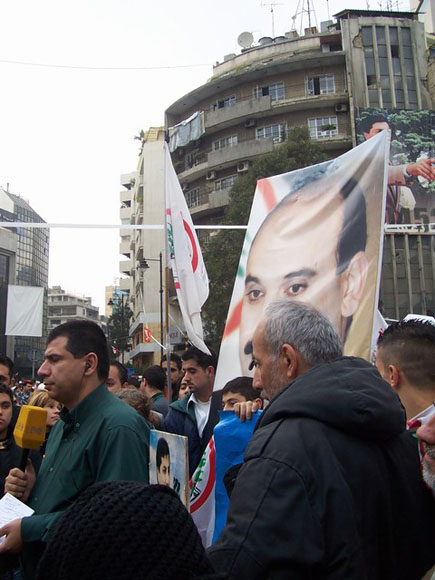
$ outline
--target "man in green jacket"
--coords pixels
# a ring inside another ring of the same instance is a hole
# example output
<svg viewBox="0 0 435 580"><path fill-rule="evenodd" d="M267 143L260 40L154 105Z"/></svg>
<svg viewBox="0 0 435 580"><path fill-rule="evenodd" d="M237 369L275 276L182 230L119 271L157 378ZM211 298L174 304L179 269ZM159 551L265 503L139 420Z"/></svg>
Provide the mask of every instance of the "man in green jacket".
<svg viewBox="0 0 435 580"><path fill-rule="evenodd" d="M51 397L63 404L61 419L52 430L38 478L29 464L24 473L17 468L12 470L6 480L5 490L28 504L36 512L30 517L16 520L0 529L0 536L7 535L0 547L0 554L6 552L21 552L21 561L25 580L34 578L38 562L50 533L50 529L57 518L89 485L101 481L128 480L148 483L149 429L142 417L131 408L109 392L104 384L109 371L109 356L106 338L99 325L85 320L76 320L58 326L50 333L43 363L38 372L43 378L45 387Z"/></svg>

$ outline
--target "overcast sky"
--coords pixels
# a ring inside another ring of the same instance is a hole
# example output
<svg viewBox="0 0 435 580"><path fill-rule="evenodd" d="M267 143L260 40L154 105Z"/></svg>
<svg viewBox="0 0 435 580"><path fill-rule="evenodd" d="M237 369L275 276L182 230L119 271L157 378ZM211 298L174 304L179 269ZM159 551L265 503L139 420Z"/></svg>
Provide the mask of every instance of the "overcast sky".
<svg viewBox="0 0 435 580"><path fill-rule="evenodd" d="M0 184L26 199L45 221L52 223L101 224L119 224L119 176L136 169L139 143L132 138L142 129L163 124L164 110L185 93L204 83L212 75L212 65L226 54L239 51L236 38L243 30L252 32L255 39L272 34L271 3L258 0L164 0L153 2L144 0L0 0L0 70L2 79L0 117ZM91 296L104 314L104 288L118 276L119 250L119 230L51 230L49 285L58 284L70 291ZM314 5L318 24L332 14L346 8L367 8L366 0L315 0ZM283 0L274 6L275 36L290 30L297 7L297 1ZM60 65L75 67L174 67L158 70L95 70L35 66L39 64ZM408 1L400 0L399 9L408 10ZM379 3L370 0L370 9L379 9ZM8 63L4 61L32 63L27 65Z"/></svg>

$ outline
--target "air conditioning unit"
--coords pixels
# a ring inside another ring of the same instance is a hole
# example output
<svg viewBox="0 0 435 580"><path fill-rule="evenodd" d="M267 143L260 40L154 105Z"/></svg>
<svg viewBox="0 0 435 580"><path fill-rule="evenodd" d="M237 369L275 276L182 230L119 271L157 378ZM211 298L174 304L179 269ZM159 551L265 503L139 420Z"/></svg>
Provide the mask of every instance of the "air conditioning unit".
<svg viewBox="0 0 435 580"><path fill-rule="evenodd" d="M255 128L257 124L257 120L255 119L247 119L245 122L245 128Z"/></svg>
<svg viewBox="0 0 435 580"><path fill-rule="evenodd" d="M348 105L345 103L339 103L335 105L335 112L339 113L342 112L347 112L348 108Z"/></svg>
<svg viewBox="0 0 435 580"><path fill-rule="evenodd" d="M216 177L216 172L214 171L208 171L206 175L206 179L207 181L214 180Z"/></svg>
<svg viewBox="0 0 435 580"><path fill-rule="evenodd" d="M244 162L239 162L237 165L237 172L240 173L247 172L249 168L249 162L247 161L242 161Z"/></svg>

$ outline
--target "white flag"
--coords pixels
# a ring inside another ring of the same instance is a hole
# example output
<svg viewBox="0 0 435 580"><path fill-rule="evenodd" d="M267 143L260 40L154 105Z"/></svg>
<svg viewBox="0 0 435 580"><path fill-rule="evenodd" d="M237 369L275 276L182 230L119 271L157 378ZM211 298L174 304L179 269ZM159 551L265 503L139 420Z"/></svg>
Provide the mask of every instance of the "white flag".
<svg viewBox="0 0 435 580"><path fill-rule="evenodd" d="M42 332L43 303L44 288L40 287L34 287L10 285L8 287L7 310L5 335L12 335L42 337Z"/></svg>
<svg viewBox="0 0 435 580"><path fill-rule="evenodd" d="M173 166L167 145L165 143L165 157L166 218L168 242L168 255L169 265L172 270L179 305L190 342L199 349L207 354L211 354L203 341L203 333L200 313L201 309L209 294L209 282L201 251L186 201Z"/></svg>

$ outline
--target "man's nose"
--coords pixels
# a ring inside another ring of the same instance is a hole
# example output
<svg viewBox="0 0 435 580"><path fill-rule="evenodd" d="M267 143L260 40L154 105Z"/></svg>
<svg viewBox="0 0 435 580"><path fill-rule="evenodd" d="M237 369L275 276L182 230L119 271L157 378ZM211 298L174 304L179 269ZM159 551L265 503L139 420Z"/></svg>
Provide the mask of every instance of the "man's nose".
<svg viewBox="0 0 435 580"><path fill-rule="evenodd" d="M258 391L262 391L263 390L263 386L261 378L261 373L258 367L256 367L254 372L253 383L253 388Z"/></svg>
<svg viewBox="0 0 435 580"><path fill-rule="evenodd" d="M38 375L47 376L48 372L48 368L47 361L44 361L39 368L37 373Z"/></svg>

